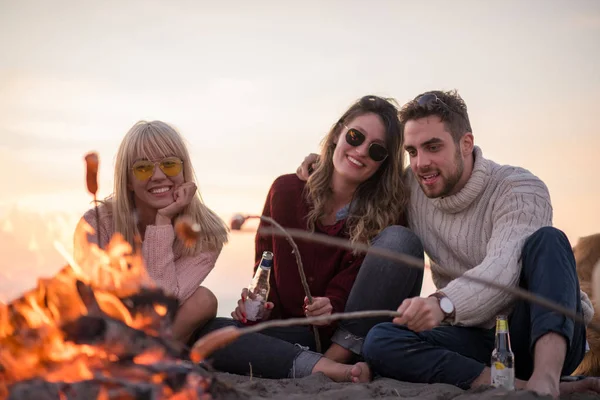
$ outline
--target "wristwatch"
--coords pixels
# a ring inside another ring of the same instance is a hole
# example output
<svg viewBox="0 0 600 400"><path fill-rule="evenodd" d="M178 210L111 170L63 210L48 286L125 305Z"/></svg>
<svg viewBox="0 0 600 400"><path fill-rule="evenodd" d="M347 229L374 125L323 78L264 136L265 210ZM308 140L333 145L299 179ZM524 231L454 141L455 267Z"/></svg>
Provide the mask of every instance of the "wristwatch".
<svg viewBox="0 0 600 400"><path fill-rule="evenodd" d="M454 305L448 297L442 292L437 292L431 293L430 297L434 297L438 299L440 308L444 314L444 320L445 322L454 320L455 314L455 309Z"/></svg>

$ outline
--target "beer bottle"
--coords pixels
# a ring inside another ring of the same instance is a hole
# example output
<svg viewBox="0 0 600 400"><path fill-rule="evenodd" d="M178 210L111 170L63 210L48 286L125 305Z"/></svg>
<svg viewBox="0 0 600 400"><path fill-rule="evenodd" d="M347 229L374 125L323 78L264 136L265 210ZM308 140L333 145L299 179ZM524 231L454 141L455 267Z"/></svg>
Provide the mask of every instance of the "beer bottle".
<svg viewBox="0 0 600 400"><path fill-rule="evenodd" d="M511 349L507 318L505 315L497 316L495 338L495 347L492 353L491 360L491 386L504 388L510 390L514 390L515 386L514 355Z"/></svg>
<svg viewBox="0 0 600 400"><path fill-rule="evenodd" d="M269 251L264 251L260 262L257 268L252 281L248 288L248 297L245 302L246 314L246 319L250 321L257 321L263 318L265 304L268 298L270 287L270 273L273 262L273 253Z"/></svg>

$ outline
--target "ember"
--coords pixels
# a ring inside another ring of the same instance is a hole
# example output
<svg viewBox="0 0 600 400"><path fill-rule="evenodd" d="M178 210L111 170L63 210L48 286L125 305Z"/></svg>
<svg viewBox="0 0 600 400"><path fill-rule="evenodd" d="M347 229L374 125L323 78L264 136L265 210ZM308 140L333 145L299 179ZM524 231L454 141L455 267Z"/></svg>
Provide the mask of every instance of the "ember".
<svg viewBox="0 0 600 400"><path fill-rule="evenodd" d="M147 275L139 252L133 252L131 246L117 233L104 251L86 240L91 227L84 225L78 228L79 244L76 248L83 261L80 266L73 261L52 278L39 280L37 287L8 304L0 303L0 399L200 399L211 398L217 384L208 372L190 361L186 349L172 340L171 326L178 304L176 299L167 295L153 284Z"/></svg>

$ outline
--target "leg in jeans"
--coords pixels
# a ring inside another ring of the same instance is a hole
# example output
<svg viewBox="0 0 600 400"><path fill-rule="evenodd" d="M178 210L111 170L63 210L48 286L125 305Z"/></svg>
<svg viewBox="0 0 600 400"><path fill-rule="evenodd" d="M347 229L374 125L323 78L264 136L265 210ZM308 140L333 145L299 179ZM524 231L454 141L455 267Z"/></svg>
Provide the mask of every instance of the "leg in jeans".
<svg viewBox="0 0 600 400"><path fill-rule="evenodd" d="M414 268L380 257L367 253L348 298L345 309L346 312L379 309L396 310L405 298L419 296L421 289L423 277L423 270ZM383 248L389 250L410 255L419 259L424 259L424 251L420 240L411 230L402 226L390 226L383 230L373 241L373 247ZM370 319L342 320L332 338L332 342L357 355L361 354L364 338L372 327L381 322L391 321L391 318L368 318Z"/></svg>
<svg viewBox="0 0 600 400"><path fill-rule="evenodd" d="M368 333L363 348L363 356L371 368L373 372L386 377L409 382L422 383L445 383L454 385L467 390L473 381L478 377L489 362L490 356L494 346L494 329L489 329L446 326L441 326L428 331L418 333L410 330L406 327L387 322L376 326Z"/></svg>
<svg viewBox="0 0 600 400"><path fill-rule="evenodd" d="M310 375L317 362L321 359L322 355L309 350L315 348L313 332L306 326L278 328L266 330L261 333L254 333L243 335L237 340L225 347L214 352L205 362L218 370L243 375L249 374L251 367L253 375L268 378L277 378L300 377ZM228 326L244 326L240 322L229 318L216 318L207 324L203 329L196 333L194 340L212 331Z"/></svg>
<svg viewBox="0 0 600 400"><path fill-rule="evenodd" d="M575 260L567 237L560 231L551 227L543 227L526 240L522 253L522 268L520 286L535 294L553 301L582 315L579 282L577 277ZM512 349L515 354L515 369L516 377L523 380L529 380L534 368L534 347L538 339L546 333L553 332L563 336L568 344L562 375L570 375L582 360L585 352L585 327L562 315L540 306L523 301L518 301L509 321Z"/></svg>
<svg viewBox="0 0 600 400"><path fill-rule="evenodd" d="M415 382L439 382L452 384L467 389L482 373L485 365L489 365L489 358L493 345L493 330L489 330L483 342L489 341L487 348L476 337L466 334L463 327L460 335L450 335L442 340L432 337L439 328L421 333L415 333L392 324L385 324L374 327L367 337L362 353L375 371L385 376ZM581 313L578 281L575 268L575 263L569 243L565 235L554 228L547 227L539 230L526 241L522 253L522 265L521 286L534 293ZM565 317L539 306L519 301L510 318L511 343L515 358L517 378L524 380L532 376L535 345L538 339L548 333L556 333L566 338L567 350L562 372L569 375L583 358L585 347L585 328ZM463 344L474 346L471 353ZM412 358L417 354L422 354L420 358Z"/></svg>

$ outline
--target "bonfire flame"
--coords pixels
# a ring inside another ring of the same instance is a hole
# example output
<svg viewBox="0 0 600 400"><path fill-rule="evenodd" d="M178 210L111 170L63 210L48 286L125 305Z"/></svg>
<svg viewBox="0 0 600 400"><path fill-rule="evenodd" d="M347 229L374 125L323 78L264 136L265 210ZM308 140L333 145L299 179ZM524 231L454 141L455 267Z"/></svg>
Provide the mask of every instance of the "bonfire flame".
<svg viewBox="0 0 600 400"><path fill-rule="evenodd" d="M148 276L141 256L118 234L114 235L105 250L87 241L87 235L94 232L89 225L83 223L77 228L76 257L81 263L72 262L52 278L39 280L37 286L9 304L0 303L0 399L55 398L135 399L140 398L173 399L195 399L204 397L211 381L200 368L186 360L181 346L172 341L171 323L177 309L177 300L156 287ZM72 397L74 389L80 397Z"/></svg>

